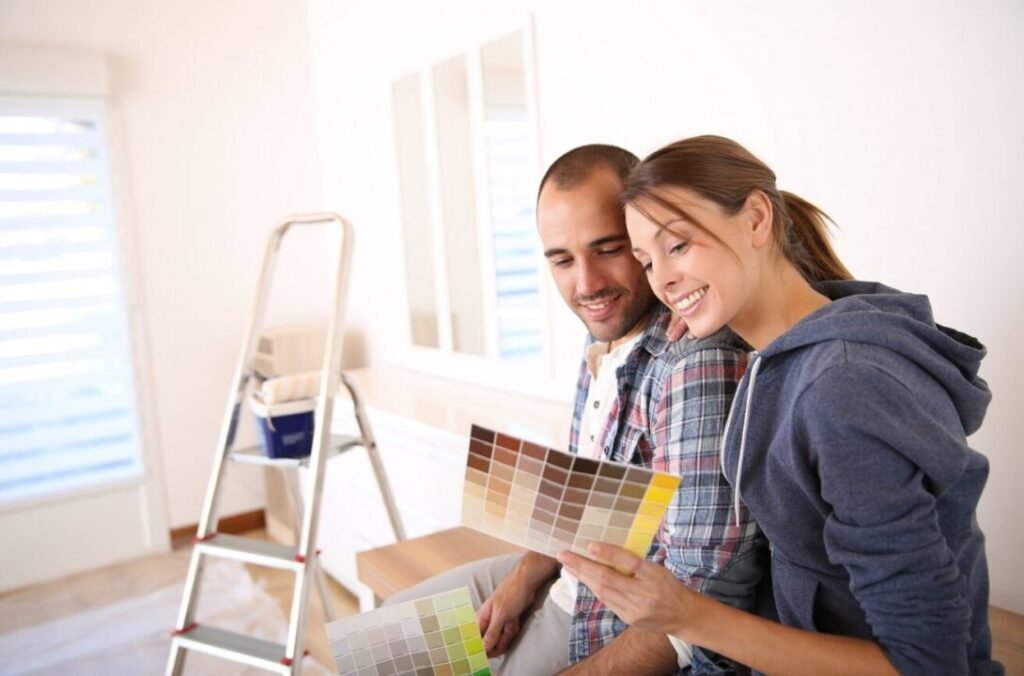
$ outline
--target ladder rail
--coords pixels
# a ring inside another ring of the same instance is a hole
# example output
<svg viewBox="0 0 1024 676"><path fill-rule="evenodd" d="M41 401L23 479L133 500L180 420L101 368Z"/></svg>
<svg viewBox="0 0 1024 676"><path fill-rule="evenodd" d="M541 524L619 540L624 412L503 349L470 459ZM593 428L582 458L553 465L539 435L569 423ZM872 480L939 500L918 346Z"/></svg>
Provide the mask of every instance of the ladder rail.
<svg viewBox="0 0 1024 676"><path fill-rule="evenodd" d="M350 275L354 232L349 222L339 217L335 217L342 228L343 242L339 255L334 294L334 302L326 336L327 348L324 352L313 439L313 451L307 473L307 505L303 515L302 529L299 535L298 552L308 564L296 575L285 658L295 660L298 652L304 644L310 580L309 565L316 555L315 542L319 521L320 503L325 472L326 453L329 440L334 398L339 383L343 350L343 321L347 303L347 292Z"/></svg>
<svg viewBox="0 0 1024 676"><path fill-rule="evenodd" d="M292 506L294 533L300 533L305 507L302 498L298 467L285 470L286 479L285 489L289 496ZM317 587L325 617L328 623L338 619L325 577L325 573L321 564L318 551L316 555L312 560L315 565L314 574L314 581Z"/></svg>
<svg viewBox="0 0 1024 676"><path fill-rule="evenodd" d="M367 453L380 490L382 497L396 540L403 541L406 537L398 508L389 484L386 479L385 469L381 460L375 438L370 427L362 400L355 388L344 373L341 373L341 382L348 392L353 404L357 424L361 436L365 441Z"/></svg>
<svg viewBox="0 0 1024 676"><path fill-rule="evenodd" d="M201 539L210 535L215 531L217 521L216 501L223 475L223 465L232 446L241 412L241 406L252 374L251 365L257 344L256 329L262 322L269 294L269 288L275 266L282 233L276 230L267 245L262 263L256 300L245 330L245 340L238 356L232 378L233 388L229 394L225 415L222 422L217 449L214 459L214 467L211 473L197 532L197 537Z"/></svg>
<svg viewBox="0 0 1024 676"><path fill-rule="evenodd" d="M224 476L224 465L232 447L241 412L241 406L252 374L251 365L257 344L256 329L262 322L281 240L286 229L279 225L274 231L265 248L260 274L256 299L244 333L245 339L237 359L232 379L233 388L229 393L225 415L222 421L215 454L195 539L200 541L211 536L216 530L218 516L216 512L217 502ZM201 556L193 554L186 580L186 591L178 616L176 629L181 630L193 623L201 580Z"/></svg>

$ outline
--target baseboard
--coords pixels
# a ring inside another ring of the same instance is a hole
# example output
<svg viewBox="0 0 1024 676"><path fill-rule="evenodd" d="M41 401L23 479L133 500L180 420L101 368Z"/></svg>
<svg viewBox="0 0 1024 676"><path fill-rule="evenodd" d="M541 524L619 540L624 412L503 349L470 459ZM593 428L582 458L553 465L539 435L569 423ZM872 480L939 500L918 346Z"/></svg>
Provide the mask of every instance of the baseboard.
<svg viewBox="0 0 1024 676"><path fill-rule="evenodd" d="M220 517L216 531L227 534L239 534L253 530L261 529L266 526L266 517L264 509L259 509L233 515ZM178 549L190 545L196 535L198 528L198 524L192 524L170 530L170 537L172 549Z"/></svg>

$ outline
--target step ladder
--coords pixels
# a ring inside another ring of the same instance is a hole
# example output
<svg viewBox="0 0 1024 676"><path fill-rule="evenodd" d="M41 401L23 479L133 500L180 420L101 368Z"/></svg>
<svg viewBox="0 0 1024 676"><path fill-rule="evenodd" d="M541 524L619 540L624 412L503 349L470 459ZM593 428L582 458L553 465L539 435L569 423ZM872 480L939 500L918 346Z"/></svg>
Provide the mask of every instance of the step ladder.
<svg viewBox="0 0 1024 676"><path fill-rule="evenodd" d="M326 460L335 455L361 446L367 452L397 541L406 537L362 403L352 383L341 372L343 322L353 245L353 227L338 215L326 212L289 216L279 223L269 239L263 261L255 305L236 367L186 579L182 603L172 638L166 675L181 675L188 650L202 652L279 674L295 675L301 673L311 581L315 579L328 622L333 618L333 609L315 545ZM242 406L254 373L253 362L263 322L275 263L283 238L293 227L334 227L341 237L330 322L327 329L311 456L300 459L268 459L258 446L234 449L234 440ZM292 571L295 576L287 640L282 644L197 623L195 616L204 564L208 557L228 558L252 564ZM296 523L297 544L292 546L218 533L218 501L227 469L232 462L257 464L285 470ZM345 437L330 434L334 396L340 384L348 390L358 426L359 436ZM300 483L305 478L305 502Z"/></svg>

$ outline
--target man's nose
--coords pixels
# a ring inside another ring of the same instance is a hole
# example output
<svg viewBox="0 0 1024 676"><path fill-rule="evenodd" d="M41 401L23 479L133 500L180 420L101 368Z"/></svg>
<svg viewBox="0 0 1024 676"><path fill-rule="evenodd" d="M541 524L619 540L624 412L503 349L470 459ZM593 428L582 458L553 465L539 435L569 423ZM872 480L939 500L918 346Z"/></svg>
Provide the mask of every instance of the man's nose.
<svg viewBox="0 0 1024 676"><path fill-rule="evenodd" d="M591 296L601 291L607 286L606 279L600 266L588 261L582 261L578 266L578 271L576 283L576 287L577 295L586 296Z"/></svg>

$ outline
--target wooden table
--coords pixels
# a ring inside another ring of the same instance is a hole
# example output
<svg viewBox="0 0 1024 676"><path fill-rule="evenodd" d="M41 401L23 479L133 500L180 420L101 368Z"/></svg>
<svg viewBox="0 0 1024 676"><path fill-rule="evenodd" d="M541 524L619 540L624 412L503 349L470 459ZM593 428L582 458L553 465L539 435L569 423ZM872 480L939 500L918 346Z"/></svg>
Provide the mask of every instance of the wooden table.
<svg viewBox="0 0 1024 676"><path fill-rule="evenodd" d="M428 535L357 553L357 567L359 580L372 589L378 599L383 600L413 585L466 563L490 557L523 552L523 548L462 526Z"/></svg>

